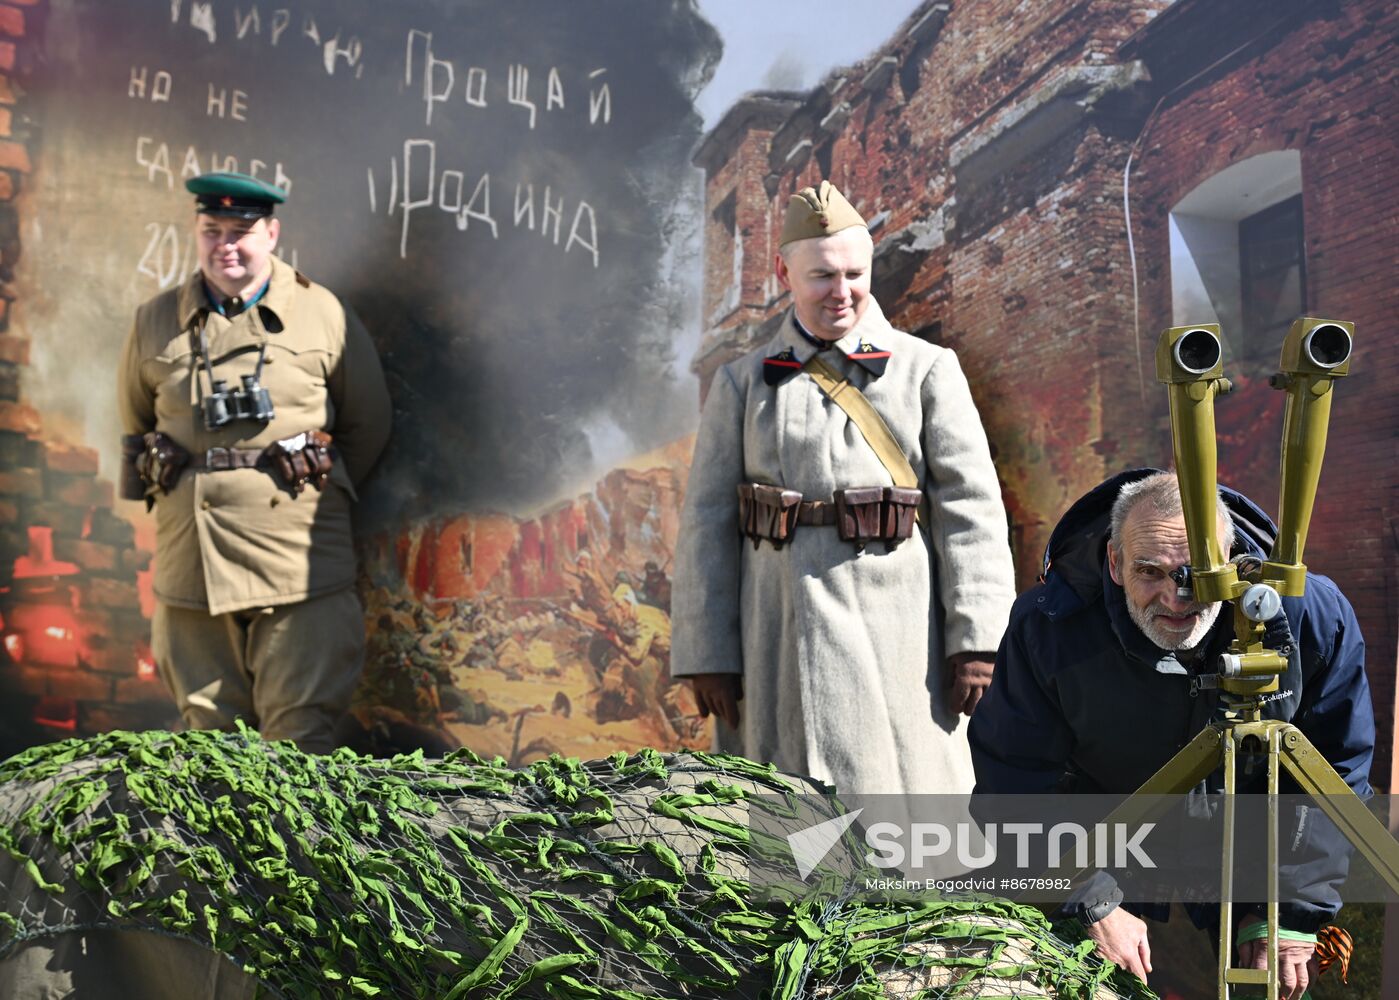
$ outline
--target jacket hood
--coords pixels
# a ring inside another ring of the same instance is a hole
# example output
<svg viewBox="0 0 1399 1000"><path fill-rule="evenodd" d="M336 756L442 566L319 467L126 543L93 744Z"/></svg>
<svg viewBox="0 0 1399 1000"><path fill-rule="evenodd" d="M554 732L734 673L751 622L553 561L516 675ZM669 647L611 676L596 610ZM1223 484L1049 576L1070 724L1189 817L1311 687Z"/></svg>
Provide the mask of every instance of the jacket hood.
<svg viewBox="0 0 1399 1000"><path fill-rule="evenodd" d="M1049 587L1057 613L1069 613L1103 594L1103 566L1113 504L1123 486L1164 470L1153 468L1137 468L1111 477L1080 498L1065 512L1052 533L1045 552L1040 579ZM1267 514L1246 496L1222 484L1220 491L1235 528L1236 537L1230 556L1245 553L1266 557L1274 544L1277 528Z"/></svg>

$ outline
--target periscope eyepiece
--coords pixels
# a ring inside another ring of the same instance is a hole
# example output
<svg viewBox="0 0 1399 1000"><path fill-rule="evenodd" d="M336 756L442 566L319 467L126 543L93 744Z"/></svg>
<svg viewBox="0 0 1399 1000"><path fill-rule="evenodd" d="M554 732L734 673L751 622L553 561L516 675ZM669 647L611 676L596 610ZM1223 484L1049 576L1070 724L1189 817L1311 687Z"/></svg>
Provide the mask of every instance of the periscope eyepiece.
<svg viewBox="0 0 1399 1000"><path fill-rule="evenodd" d="M1207 329L1195 328L1186 331L1175 340L1172 349L1173 358L1180 369L1192 375L1203 375L1220 364L1222 353L1220 341L1216 334Z"/></svg>
<svg viewBox="0 0 1399 1000"><path fill-rule="evenodd" d="M1325 323L1312 328L1303 339L1302 349L1306 359L1321 369L1329 371L1345 363L1350 357L1352 349L1352 337L1344 327L1333 323Z"/></svg>

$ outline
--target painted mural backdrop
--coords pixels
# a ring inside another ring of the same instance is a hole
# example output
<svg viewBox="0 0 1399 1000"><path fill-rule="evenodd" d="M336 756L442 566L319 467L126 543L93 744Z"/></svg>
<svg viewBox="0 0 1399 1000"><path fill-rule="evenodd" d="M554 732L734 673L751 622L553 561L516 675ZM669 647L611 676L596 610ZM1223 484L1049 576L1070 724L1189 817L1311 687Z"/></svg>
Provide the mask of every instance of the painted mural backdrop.
<svg viewBox="0 0 1399 1000"><path fill-rule="evenodd" d="M11 735L170 724L172 717L146 646L152 529L137 505L112 504L117 449L111 373L135 305L197 270L185 178L207 170L244 170L288 187L280 255L337 292L366 322L382 355L396 407L393 440L360 504L370 656L347 740L368 747L469 745L518 760L556 749L585 754L627 746L701 742L690 704L668 680L670 558L696 410L696 388L675 348L698 288L696 222L703 194L688 156L702 129L693 101L720 56L719 37L690 3L301 0L290 2L54 0L25 9L30 22L21 54L30 163L16 221L23 231L23 321L33 345L24 404L34 421L8 476L28 474L13 541L18 560L4 610L12 696L4 700Z"/></svg>

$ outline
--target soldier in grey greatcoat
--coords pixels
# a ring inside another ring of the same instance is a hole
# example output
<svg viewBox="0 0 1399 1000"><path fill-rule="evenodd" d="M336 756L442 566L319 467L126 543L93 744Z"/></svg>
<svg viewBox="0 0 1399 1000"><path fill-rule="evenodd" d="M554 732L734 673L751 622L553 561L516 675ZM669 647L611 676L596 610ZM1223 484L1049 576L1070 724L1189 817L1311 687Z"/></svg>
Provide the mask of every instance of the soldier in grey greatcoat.
<svg viewBox="0 0 1399 1000"><path fill-rule="evenodd" d="M774 266L793 303L774 338L716 372L702 416L675 558L672 674L691 680L702 714L715 714L717 747L825 780L845 793L970 792L973 780L965 723L984 690L1015 593L1005 511L984 431L954 353L893 330L870 295L872 241L863 219L832 185L792 196ZM901 486L890 466L900 466L923 502L918 524L906 540L847 541L834 494L854 497L853 488ZM781 545L740 536L739 485L780 487L803 501L782 515L796 521ZM845 382L834 391L857 389L887 425L885 456L876 455L872 435L816 383L813 355Z"/></svg>

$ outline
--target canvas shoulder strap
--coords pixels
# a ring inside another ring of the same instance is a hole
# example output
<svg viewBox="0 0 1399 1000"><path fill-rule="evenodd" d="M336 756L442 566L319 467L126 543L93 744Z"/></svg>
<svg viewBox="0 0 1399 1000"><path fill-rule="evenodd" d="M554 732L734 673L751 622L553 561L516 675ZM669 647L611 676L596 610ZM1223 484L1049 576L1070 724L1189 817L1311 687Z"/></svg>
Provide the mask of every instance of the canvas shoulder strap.
<svg viewBox="0 0 1399 1000"><path fill-rule="evenodd" d="M916 473L884 420L865 396L847 378L816 354L803 367L829 399L842 409L859 430L891 476L895 486L917 489L919 485Z"/></svg>

